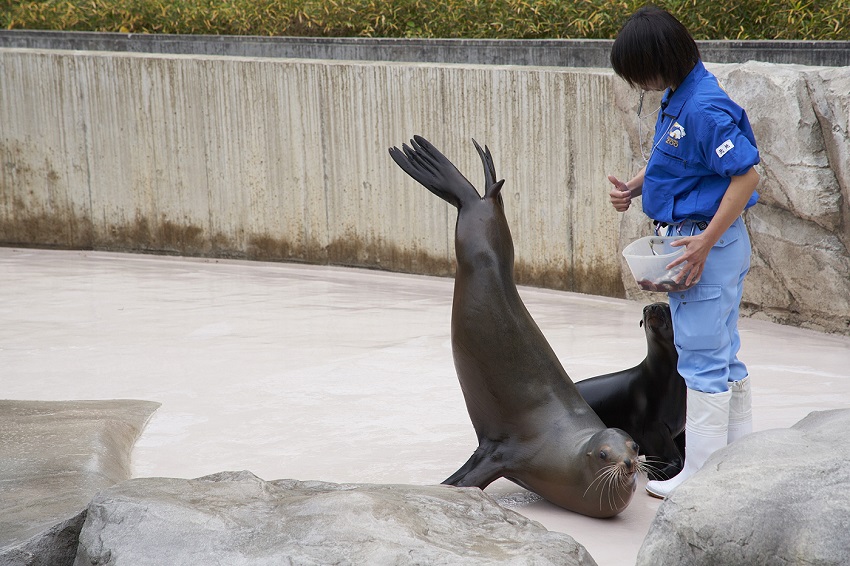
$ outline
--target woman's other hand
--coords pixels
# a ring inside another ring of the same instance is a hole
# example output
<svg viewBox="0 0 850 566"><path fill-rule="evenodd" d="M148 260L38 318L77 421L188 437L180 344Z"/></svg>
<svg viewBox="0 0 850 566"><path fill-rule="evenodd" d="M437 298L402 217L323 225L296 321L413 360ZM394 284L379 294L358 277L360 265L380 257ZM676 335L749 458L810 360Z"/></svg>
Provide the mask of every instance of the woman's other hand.
<svg viewBox="0 0 850 566"><path fill-rule="evenodd" d="M617 212L626 212L630 206L632 198L632 191L627 187L626 183L621 181L616 177L612 175L608 175L608 180L612 183L613 187L609 193L611 203Z"/></svg>

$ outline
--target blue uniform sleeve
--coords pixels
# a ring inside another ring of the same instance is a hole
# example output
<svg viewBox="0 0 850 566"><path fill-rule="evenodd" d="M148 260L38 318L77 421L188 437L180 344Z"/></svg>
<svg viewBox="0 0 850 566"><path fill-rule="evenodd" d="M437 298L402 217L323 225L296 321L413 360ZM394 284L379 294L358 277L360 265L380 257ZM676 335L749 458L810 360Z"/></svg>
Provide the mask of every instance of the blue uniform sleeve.
<svg viewBox="0 0 850 566"><path fill-rule="evenodd" d="M739 106L737 110L738 116L733 115L735 108L727 109L711 106L703 109L707 130L702 137L703 143L702 151L706 161L705 165L720 176L727 177L742 175L761 160L746 113Z"/></svg>

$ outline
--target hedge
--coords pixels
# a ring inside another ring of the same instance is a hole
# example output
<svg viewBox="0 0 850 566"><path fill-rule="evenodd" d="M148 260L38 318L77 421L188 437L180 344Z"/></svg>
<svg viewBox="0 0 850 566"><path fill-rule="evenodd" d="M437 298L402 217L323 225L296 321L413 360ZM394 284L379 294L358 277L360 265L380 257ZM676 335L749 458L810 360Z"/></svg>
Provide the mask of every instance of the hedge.
<svg viewBox="0 0 850 566"><path fill-rule="evenodd" d="M485 38L500 39L583 38L613 38L626 17L646 2L602 0L330 0L298 2L289 0L89 0L85 1L55 0L30 1L0 0L2 28L139 33L355 37ZM698 39L850 40L850 8L845 0L742 1L738 0L669 0L655 3L675 13Z"/></svg>

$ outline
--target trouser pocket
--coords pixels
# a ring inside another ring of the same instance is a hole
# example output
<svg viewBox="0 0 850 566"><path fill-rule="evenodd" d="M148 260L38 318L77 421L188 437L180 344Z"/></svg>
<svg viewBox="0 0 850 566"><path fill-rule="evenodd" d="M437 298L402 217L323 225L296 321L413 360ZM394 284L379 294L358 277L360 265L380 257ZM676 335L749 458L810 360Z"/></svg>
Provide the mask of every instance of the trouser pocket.
<svg viewBox="0 0 850 566"><path fill-rule="evenodd" d="M681 350L715 350L723 346L723 338L726 333L723 324L721 297L721 284L698 284L694 287L682 292L670 293L669 297L674 329L674 338L676 346Z"/></svg>

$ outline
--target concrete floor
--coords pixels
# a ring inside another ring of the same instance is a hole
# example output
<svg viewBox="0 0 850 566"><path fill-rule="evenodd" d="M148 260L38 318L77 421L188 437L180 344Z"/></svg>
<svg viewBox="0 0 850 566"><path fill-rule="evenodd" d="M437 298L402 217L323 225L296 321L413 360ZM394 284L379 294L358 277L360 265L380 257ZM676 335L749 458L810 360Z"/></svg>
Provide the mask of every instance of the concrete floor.
<svg viewBox="0 0 850 566"><path fill-rule="evenodd" d="M104 253L0 248L0 398L55 400L131 398L162 402L133 451L134 475L191 478L225 470L249 470L264 479L294 478L344 482L436 484L462 465L476 445L453 367L449 337L453 280L345 268ZM751 320L742 320L742 358L749 366L753 382L755 430L790 426L813 410L850 407L850 339ZM645 356L645 343L639 321L643 303L521 287L524 301L574 380L634 366ZM508 481L501 480L487 489L496 499L553 530L568 533L585 546L600 566L632 564L659 504L640 489L627 510L612 520L589 519L540 501Z"/></svg>

